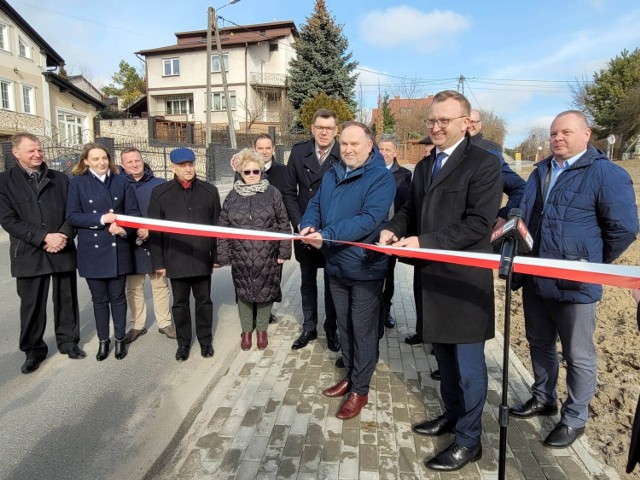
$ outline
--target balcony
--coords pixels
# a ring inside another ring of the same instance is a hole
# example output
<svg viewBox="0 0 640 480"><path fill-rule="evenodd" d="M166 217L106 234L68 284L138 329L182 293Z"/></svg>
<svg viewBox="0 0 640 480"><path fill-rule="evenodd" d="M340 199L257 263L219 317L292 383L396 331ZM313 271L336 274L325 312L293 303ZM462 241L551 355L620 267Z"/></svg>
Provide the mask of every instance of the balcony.
<svg viewBox="0 0 640 480"><path fill-rule="evenodd" d="M274 73L270 73L250 72L250 84L255 88L284 88L288 87L288 76L285 74Z"/></svg>

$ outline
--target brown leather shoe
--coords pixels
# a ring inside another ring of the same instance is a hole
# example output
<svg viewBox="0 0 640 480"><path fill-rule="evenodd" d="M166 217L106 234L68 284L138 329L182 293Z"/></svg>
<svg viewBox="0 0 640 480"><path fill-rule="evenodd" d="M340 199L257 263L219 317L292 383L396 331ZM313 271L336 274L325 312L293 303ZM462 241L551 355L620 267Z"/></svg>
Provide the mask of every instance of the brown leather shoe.
<svg viewBox="0 0 640 480"><path fill-rule="evenodd" d="M257 331L257 346L259 350L264 350L268 345L268 338L267 331Z"/></svg>
<svg viewBox="0 0 640 480"><path fill-rule="evenodd" d="M361 410L368 402L368 396L364 396L351 392L343 404L337 415L337 418L345 420L348 419L353 418L359 415Z"/></svg>
<svg viewBox="0 0 640 480"><path fill-rule="evenodd" d="M241 337L241 350L246 351L250 349L252 345L252 332L242 332Z"/></svg>
<svg viewBox="0 0 640 480"><path fill-rule="evenodd" d="M339 382L335 385L324 390L323 394L328 397L339 397L344 395L348 392L351 387L351 381L346 378Z"/></svg>

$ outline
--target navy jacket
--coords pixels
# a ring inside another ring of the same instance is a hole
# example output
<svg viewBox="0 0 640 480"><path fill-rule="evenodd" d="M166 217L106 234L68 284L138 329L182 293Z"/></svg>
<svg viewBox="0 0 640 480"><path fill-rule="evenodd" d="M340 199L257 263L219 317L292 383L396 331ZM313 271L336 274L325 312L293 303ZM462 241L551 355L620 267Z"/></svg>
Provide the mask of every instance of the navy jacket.
<svg viewBox="0 0 640 480"><path fill-rule="evenodd" d="M394 208L394 212L399 211L409 197L410 188L412 176L412 172L406 168L400 166L395 158L394 158L393 162L389 170L390 170L394 178L396 189L396 193L393 204Z"/></svg>
<svg viewBox="0 0 640 480"><path fill-rule="evenodd" d="M154 187L165 182L165 180L155 177L150 167L145 163L143 177L138 182L130 175L123 172L133 189L137 200L142 217L146 217L148 213L148 207L152 191ZM153 273L151 258L151 251L148 239L140 245L136 243L133 248L134 250L134 269L133 273L140 274L146 274Z"/></svg>
<svg viewBox="0 0 640 480"><path fill-rule="evenodd" d="M365 243L374 243L378 238L383 224L387 217L396 192L395 181L392 174L386 167L382 156L376 148L365 164L346 175L345 164L341 162L332 167L324 176L318 193L309 203L301 221L301 228L313 226L320 231L324 240L344 240ZM387 256L355 246L348 246L325 241L322 250L326 258L326 270L329 275L342 279L355 280L377 280L385 278L387 270Z"/></svg>
<svg viewBox="0 0 640 480"><path fill-rule="evenodd" d="M78 269L80 277L89 278L111 278L131 273L133 268L132 242L135 236L135 229L129 229L126 239L110 234L106 226L100 223L101 216L111 210L117 214L141 216L134 191L124 175L110 173L103 184L91 171L84 174L70 178L66 214L68 223L78 229Z"/></svg>
<svg viewBox="0 0 640 480"><path fill-rule="evenodd" d="M611 263L621 255L635 239L638 232L638 216L632 180L626 170L610 161L603 152L590 145L584 155L559 176L549 193L540 222L540 228L530 233L540 241L535 248L539 253L539 257L600 263ZM536 293L545 299L573 303L592 303L600 300L602 293L601 285L533 276ZM527 182L521 205L525 222L530 226L538 195L542 194L541 189L551 165L551 156L537 163Z"/></svg>

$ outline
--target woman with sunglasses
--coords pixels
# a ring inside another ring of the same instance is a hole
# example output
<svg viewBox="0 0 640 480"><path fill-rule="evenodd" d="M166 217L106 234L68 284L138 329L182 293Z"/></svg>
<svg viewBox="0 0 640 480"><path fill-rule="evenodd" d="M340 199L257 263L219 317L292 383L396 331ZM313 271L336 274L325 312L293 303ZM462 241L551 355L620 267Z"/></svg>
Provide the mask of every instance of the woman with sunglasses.
<svg viewBox="0 0 640 480"><path fill-rule="evenodd" d="M258 349L263 350L268 346L267 329L273 303L278 294L281 280L281 266L291 255L291 241L233 240L220 238L217 245L219 265L232 265L232 275L237 297L239 314L242 327L241 344L242 350L249 350L252 345L253 320L255 311ZM219 219L220 226L272 232L290 233L290 224L280 192L263 177L264 163L261 154L245 148L236 156L236 169L240 178L235 181L233 189L226 197Z"/></svg>

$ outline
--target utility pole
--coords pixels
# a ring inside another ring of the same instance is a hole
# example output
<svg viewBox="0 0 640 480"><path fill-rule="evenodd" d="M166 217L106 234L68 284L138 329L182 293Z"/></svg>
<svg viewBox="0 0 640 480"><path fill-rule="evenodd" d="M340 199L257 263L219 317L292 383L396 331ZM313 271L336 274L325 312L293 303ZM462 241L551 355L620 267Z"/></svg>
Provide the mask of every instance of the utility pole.
<svg viewBox="0 0 640 480"><path fill-rule="evenodd" d="M464 75L460 75L458 80L458 84L457 91L463 95L464 95L464 85L465 79Z"/></svg>
<svg viewBox="0 0 640 480"><path fill-rule="evenodd" d="M212 107L211 90L211 66L212 44L212 34L214 11L212 7L208 7L207 37L207 48L206 71L206 110L205 114L206 130L206 136L205 145L207 149L211 142L211 111Z"/></svg>

